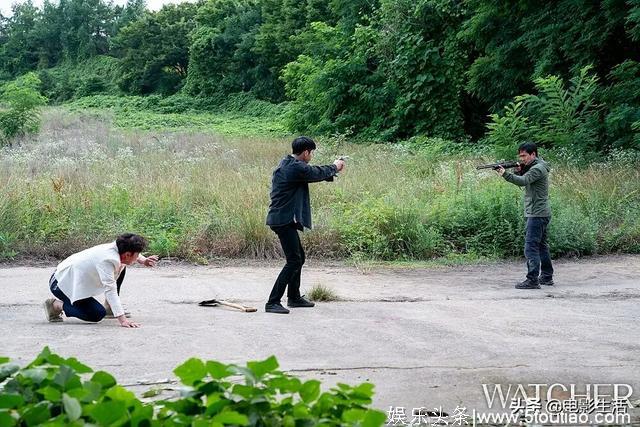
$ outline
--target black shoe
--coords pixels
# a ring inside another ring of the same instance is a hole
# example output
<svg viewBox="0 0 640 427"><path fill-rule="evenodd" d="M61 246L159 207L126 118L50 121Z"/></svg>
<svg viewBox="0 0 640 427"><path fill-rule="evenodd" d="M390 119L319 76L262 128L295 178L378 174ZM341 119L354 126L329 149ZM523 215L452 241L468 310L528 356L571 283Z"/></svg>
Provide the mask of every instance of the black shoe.
<svg viewBox="0 0 640 427"><path fill-rule="evenodd" d="M290 312L287 308L283 307L280 303L267 303L265 306L265 312L271 313L282 314L289 314Z"/></svg>
<svg viewBox="0 0 640 427"><path fill-rule="evenodd" d="M553 286L554 284L554 282L552 278L540 278L539 281L539 285L548 286Z"/></svg>
<svg viewBox="0 0 640 427"><path fill-rule="evenodd" d="M534 282L529 279L527 279L515 285L516 290L517 289L540 289L540 286L538 282Z"/></svg>
<svg viewBox="0 0 640 427"><path fill-rule="evenodd" d="M295 299L289 298L287 303L288 307L294 308L303 307L314 307L316 303L309 301L303 297L301 296L302 297L294 298Z"/></svg>

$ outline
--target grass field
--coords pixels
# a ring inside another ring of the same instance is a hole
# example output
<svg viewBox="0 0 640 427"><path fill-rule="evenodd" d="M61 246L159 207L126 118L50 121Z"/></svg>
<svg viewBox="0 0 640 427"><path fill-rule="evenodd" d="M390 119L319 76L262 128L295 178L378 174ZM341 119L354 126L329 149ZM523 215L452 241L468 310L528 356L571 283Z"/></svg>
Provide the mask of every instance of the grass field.
<svg viewBox="0 0 640 427"><path fill-rule="evenodd" d="M107 121L117 128L156 131L190 131L213 132L219 135L234 136L262 136L281 137L289 135L285 121L286 105L277 105L257 100L251 97L236 95L207 104L196 98L177 95L170 97L149 96L145 97L129 96L94 95L76 100L64 105L64 109L74 113L93 116L98 120Z"/></svg>
<svg viewBox="0 0 640 427"><path fill-rule="evenodd" d="M68 107L45 109L42 133L0 153L0 258L23 256L65 256L90 244L106 241L123 231L141 232L151 240L151 252L201 262L217 257L274 257L280 249L274 234L264 225L272 169L289 150L291 136L280 137L265 131L263 136L239 136L248 119L238 116L227 126L239 132L219 132L206 115L182 113L180 126L169 125L151 129L119 125L112 113L69 111ZM338 155L350 155L346 171L334 182L312 185L315 230L303 236L309 255L367 260L466 260L522 256L523 224L521 190L497 177L493 172L477 172L474 165L493 159L492 154L468 151L453 155L444 153L442 141L428 141L423 145L355 145L338 138L320 139L314 163L329 163ZM553 212L550 240L554 256L620 252L640 253L640 174L636 159L619 156L604 163L579 164L560 159L553 160L551 196ZM158 113L158 120L167 124L171 116ZM248 135L259 128L247 125Z"/></svg>

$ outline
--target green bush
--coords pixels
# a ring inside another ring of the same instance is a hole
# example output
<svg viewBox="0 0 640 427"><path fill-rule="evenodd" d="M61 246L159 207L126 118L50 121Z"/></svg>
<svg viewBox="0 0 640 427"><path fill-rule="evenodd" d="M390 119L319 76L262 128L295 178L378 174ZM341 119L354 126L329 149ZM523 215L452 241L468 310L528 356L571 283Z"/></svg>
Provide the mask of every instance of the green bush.
<svg viewBox="0 0 640 427"><path fill-rule="evenodd" d="M18 254L13 248L13 239L10 235L6 234L0 233L0 259L7 258L12 258Z"/></svg>
<svg viewBox="0 0 640 427"><path fill-rule="evenodd" d="M502 257L521 256L521 250L524 240L523 211L520 192L504 183L499 182L494 184L487 183L481 188L448 197L441 198L436 204L430 217L433 223L438 227L453 251L491 257Z"/></svg>
<svg viewBox="0 0 640 427"><path fill-rule="evenodd" d="M634 149L640 152L640 62L628 60L613 68L609 76L612 84L603 90L601 98L608 107L608 111L604 121L604 129L606 134L607 146L620 149Z"/></svg>
<svg viewBox="0 0 640 427"><path fill-rule="evenodd" d="M596 99L596 92L599 88L597 77L591 74L591 67L584 67L570 82L570 86L566 89L563 80L558 76L552 75L534 80L538 95L527 94L515 97L514 101L507 106L503 115L491 114L491 121L487 126L489 130L485 140L499 147L513 146L514 142L519 142L531 139L546 148L564 148L587 152L598 148L598 108L595 103Z"/></svg>
<svg viewBox="0 0 640 427"><path fill-rule="evenodd" d="M627 253L640 253L640 219L637 215L637 212L633 213L629 212L620 223L613 226L605 226L600 232L600 239L599 250L603 253L612 253L616 252Z"/></svg>
<svg viewBox="0 0 640 427"><path fill-rule="evenodd" d="M185 386L178 398L143 403L131 392L117 384L113 376L104 371L95 371L73 358L60 357L45 347L35 360L23 368L9 362L8 358L0 358L0 425L9 427L23 425L29 426L46 424L51 426L82 425L176 426L181 425L222 427L226 425L243 426L357 426L368 427L381 426L386 418L384 413L370 408L373 384L364 383L356 387L340 384L328 391L322 391L320 381L314 380L303 381L278 371L278 363L273 356L263 361L248 362L246 366L229 365L192 358L173 370Z"/></svg>
<svg viewBox="0 0 640 427"><path fill-rule="evenodd" d="M523 141L531 139L533 135L530 127L529 118L523 115L524 104L522 100L509 103L505 108L502 115L496 114L492 114L489 116L491 120L487 125L488 132L485 140L493 146L498 158L508 158L513 156L514 148L514 141Z"/></svg>
<svg viewBox="0 0 640 427"><path fill-rule="evenodd" d="M549 243L551 254L553 257L561 255L570 256L581 256L594 254L597 250L597 246L598 225L594 218L586 215L578 209L572 206L553 206L553 216L549 228Z"/></svg>
<svg viewBox="0 0 640 427"><path fill-rule="evenodd" d="M139 112L144 111L162 114L172 114L208 112L217 113L234 113L247 117L259 117L263 119L274 118L284 115L288 108L287 104L276 104L256 99L251 93L237 93L226 96L198 97L181 94L164 97L160 95L136 96L118 96L102 94L82 97L67 105L73 109L91 108L96 109L113 109L117 111L124 111Z"/></svg>
<svg viewBox="0 0 640 427"><path fill-rule="evenodd" d="M6 84L2 89L0 97L0 146L10 144L17 137L30 133L36 133L40 127L40 114L39 107L45 104L46 100L39 92L40 81L34 73L29 73L14 81ZM8 108L4 110L2 108L3 104Z"/></svg>
<svg viewBox="0 0 640 427"><path fill-rule="evenodd" d="M419 259L430 258L444 253L444 240L438 229L427 224L418 210L409 206L400 207L392 205L390 201L380 198L367 197L364 201L354 206L345 206L337 221L337 225L342 241L351 256L362 256L388 260L402 258Z"/></svg>
<svg viewBox="0 0 640 427"><path fill-rule="evenodd" d="M125 97L101 94L84 97L65 104L65 108L85 114L89 113L101 117L113 117L114 124L121 128L155 130L175 129L210 130L222 135L287 135L284 117L288 109L287 104L275 104L255 99L251 94L235 94L224 97L201 98L178 94L167 97L157 95Z"/></svg>
<svg viewBox="0 0 640 427"><path fill-rule="evenodd" d="M97 56L87 60L78 62L65 62L55 67L39 71L38 75L42 82L42 91L48 99L55 103L59 103L74 99L99 94L119 95L121 92L116 84L120 77L119 66L120 60L107 56Z"/></svg>

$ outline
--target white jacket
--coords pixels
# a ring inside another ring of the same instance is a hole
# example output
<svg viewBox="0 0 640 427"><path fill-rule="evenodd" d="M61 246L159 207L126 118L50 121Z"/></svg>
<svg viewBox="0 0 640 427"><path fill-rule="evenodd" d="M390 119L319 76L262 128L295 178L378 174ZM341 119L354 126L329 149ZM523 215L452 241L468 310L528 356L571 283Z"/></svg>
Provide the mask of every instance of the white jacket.
<svg viewBox="0 0 640 427"><path fill-rule="evenodd" d="M121 263L116 243L114 242L92 247L72 255L60 263L54 273L60 290L74 303L75 301L99 295L103 293L111 308L115 317L123 315L124 311L117 292L116 280L123 267Z"/></svg>

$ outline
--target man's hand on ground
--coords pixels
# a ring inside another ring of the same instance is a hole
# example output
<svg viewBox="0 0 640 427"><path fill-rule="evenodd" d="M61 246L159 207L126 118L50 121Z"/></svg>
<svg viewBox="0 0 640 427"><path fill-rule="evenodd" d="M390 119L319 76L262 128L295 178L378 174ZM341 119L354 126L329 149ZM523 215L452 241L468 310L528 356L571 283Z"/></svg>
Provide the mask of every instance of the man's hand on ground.
<svg viewBox="0 0 640 427"><path fill-rule="evenodd" d="M138 263L142 264L147 267L154 267L157 262L158 262L159 258L157 255L154 255L147 257L140 255L138 259Z"/></svg>
<svg viewBox="0 0 640 427"><path fill-rule="evenodd" d="M339 172L343 170L345 166L345 161L339 159L334 161L334 165L337 167L337 171Z"/></svg>
<svg viewBox="0 0 640 427"><path fill-rule="evenodd" d="M137 323L129 321L125 316L124 314L117 318L120 324L120 326L127 328L139 328L141 325Z"/></svg>
<svg viewBox="0 0 640 427"><path fill-rule="evenodd" d="M503 167L499 167L496 171L498 175L503 176L504 172L505 174L505 169Z"/></svg>

